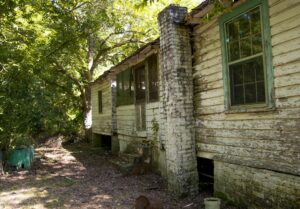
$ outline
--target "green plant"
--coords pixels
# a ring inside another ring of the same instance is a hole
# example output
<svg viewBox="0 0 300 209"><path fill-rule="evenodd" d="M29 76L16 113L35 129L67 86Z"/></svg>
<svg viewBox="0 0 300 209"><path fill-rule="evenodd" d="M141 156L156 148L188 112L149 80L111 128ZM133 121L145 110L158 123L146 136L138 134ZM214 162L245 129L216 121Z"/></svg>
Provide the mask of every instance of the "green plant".
<svg viewBox="0 0 300 209"><path fill-rule="evenodd" d="M159 130L159 125L156 119L157 118L153 118L151 121L152 126L151 127L152 132L153 131L155 137L155 141L157 139L157 135Z"/></svg>
<svg viewBox="0 0 300 209"><path fill-rule="evenodd" d="M208 22L213 18L226 12L229 12L230 10L230 5L232 4L233 0L223 1L218 0L214 0L214 5L213 7L206 15L202 20L205 22Z"/></svg>

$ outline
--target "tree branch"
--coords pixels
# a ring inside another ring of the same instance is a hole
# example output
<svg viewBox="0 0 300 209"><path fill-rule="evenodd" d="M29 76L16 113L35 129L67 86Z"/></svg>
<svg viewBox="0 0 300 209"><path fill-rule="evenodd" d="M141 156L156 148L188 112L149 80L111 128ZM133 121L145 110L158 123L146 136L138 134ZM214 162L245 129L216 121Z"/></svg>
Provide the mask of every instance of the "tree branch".
<svg viewBox="0 0 300 209"><path fill-rule="evenodd" d="M78 80L69 74L67 70L64 69L62 65L61 65L56 61L54 62L57 68L57 71L63 74L69 78L70 80L74 82L76 86L78 86L80 91L83 91L82 88L83 90L83 87L79 80Z"/></svg>
<svg viewBox="0 0 300 209"><path fill-rule="evenodd" d="M99 51L98 51L97 55L95 57L93 65L91 68L91 71L95 71L94 70L97 66L98 65L100 60L101 60L100 58L103 54L107 53L107 52L112 50L123 46L127 44L134 43L145 43L143 42L138 40L130 39L126 41L121 43L117 43L114 45L103 49Z"/></svg>

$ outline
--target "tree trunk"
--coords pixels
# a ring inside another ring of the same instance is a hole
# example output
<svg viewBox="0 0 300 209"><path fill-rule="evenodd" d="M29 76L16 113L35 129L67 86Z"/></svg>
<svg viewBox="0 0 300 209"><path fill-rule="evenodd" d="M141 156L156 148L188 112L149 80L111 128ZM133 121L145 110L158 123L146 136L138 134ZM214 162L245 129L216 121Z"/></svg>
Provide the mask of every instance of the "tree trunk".
<svg viewBox="0 0 300 209"><path fill-rule="evenodd" d="M0 148L0 176L4 174L3 163L3 153Z"/></svg>
<svg viewBox="0 0 300 209"><path fill-rule="evenodd" d="M85 96L83 97L84 101L84 123L85 135L85 139L87 142L91 142L92 140L92 114L91 95L91 87L90 85L92 81L94 72L93 68L94 60L94 48L95 44L93 35L91 34L90 34L87 41L88 41L88 68L87 75L88 83L86 87L85 88Z"/></svg>
<svg viewBox="0 0 300 209"><path fill-rule="evenodd" d="M85 89L85 97L82 98L86 101L84 101L84 112L83 110L84 118L84 125L85 135L85 139L87 142L91 142L92 138L92 114L91 97L91 88L89 84Z"/></svg>

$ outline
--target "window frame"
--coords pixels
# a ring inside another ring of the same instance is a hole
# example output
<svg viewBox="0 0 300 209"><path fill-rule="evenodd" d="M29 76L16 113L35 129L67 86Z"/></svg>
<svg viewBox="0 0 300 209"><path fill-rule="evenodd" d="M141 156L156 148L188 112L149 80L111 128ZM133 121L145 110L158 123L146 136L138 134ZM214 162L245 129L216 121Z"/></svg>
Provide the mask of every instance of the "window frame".
<svg viewBox="0 0 300 209"><path fill-rule="evenodd" d="M224 86L224 101L225 111L236 109L248 109L260 107L267 108L274 108L273 91L273 66L272 61L271 38L269 18L269 10L268 1L264 0L251 0L234 9L234 10L221 16L219 19L220 34L221 44L222 62ZM265 92L265 103L250 104L236 105L232 106L231 103L230 80L229 70L228 51L226 41L226 23L238 17L242 14L247 12L256 7L260 7L261 17L262 31L262 47L263 51L262 53L264 70Z"/></svg>

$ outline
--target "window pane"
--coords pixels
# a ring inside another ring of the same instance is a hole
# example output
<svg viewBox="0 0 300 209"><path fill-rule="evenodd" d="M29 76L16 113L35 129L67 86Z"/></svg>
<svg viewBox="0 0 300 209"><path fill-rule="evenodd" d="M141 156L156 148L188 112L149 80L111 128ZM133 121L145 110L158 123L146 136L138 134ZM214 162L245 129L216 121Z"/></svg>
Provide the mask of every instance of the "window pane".
<svg viewBox="0 0 300 209"><path fill-rule="evenodd" d="M257 102L264 102L265 100L265 89L264 82L258 82L257 85Z"/></svg>
<svg viewBox="0 0 300 209"><path fill-rule="evenodd" d="M136 101L139 102L144 102L146 97L146 90L145 73L145 66L143 66L135 70L135 77L136 95Z"/></svg>
<svg viewBox="0 0 300 209"><path fill-rule="evenodd" d="M243 104L244 104L244 91L243 86L236 86L232 88L232 105Z"/></svg>
<svg viewBox="0 0 300 209"><path fill-rule="evenodd" d="M101 113L102 113L102 107L103 109L102 102L102 91L98 91L98 112Z"/></svg>
<svg viewBox="0 0 300 209"><path fill-rule="evenodd" d="M237 40L238 38L239 33L238 32L238 22L236 21L234 22L228 23L228 27L227 29L228 33L228 37L230 42L234 40Z"/></svg>
<svg viewBox="0 0 300 209"><path fill-rule="evenodd" d="M253 64L251 61L250 63L246 63L243 65L244 75L244 82L247 83L251 82L255 82L255 69L253 69Z"/></svg>
<svg viewBox="0 0 300 209"><path fill-rule="evenodd" d="M264 81L264 72L263 68L262 57L260 57L256 59L254 63L253 61L253 68L255 69L256 73L256 81Z"/></svg>
<svg viewBox="0 0 300 209"><path fill-rule="evenodd" d="M157 61L157 57L155 54L148 59L148 71L149 89L149 101L157 101L158 99L158 88L159 82L158 75L159 77L158 72Z"/></svg>
<svg viewBox="0 0 300 209"><path fill-rule="evenodd" d="M134 103L133 102L133 91L132 87L133 83L132 70L130 69L128 69L124 71L119 73L117 76L117 104L118 106L122 105L126 105Z"/></svg>
<svg viewBox="0 0 300 209"><path fill-rule="evenodd" d="M122 91L122 74L121 73L117 75L117 95L120 95Z"/></svg>
<svg viewBox="0 0 300 209"><path fill-rule="evenodd" d="M251 56L251 39L250 37L246 37L240 40L241 44L240 42L241 46L241 58Z"/></svg>
<svg viewBox="0 0 300 209"><path fill-rule="evenodd" d="M130 86L130 84L129 79L130 81L129 76L131 76L127 74L129 73L125 71L123 75L123 91L125 92L129 92Z"/></svg>
<svg viewBox="0 0 300 209"><path fill-rule="evenodd" d="M243 72L242 65L232 65L234 66L230 66L230 72L233 86L234 85L243 84Z"/></svg>
<svg viewBox="0 0 300 209"><path fill-rule="evenodd" d="M246 13L247 14L243 14L239 19L239 34L241 38L246 37L244 36L249 36L250 34L250 24L249 20L250 18L248 14Z"/></svg>
<svg viewBox="0 0 300 209"><path fill-rule="evenodd" d="M250 12L251 26L252 34L261 34L261 26L260 15L260 11L259 7L258 7L254 9Z"/></svg>
<svg viewBox="0 0 300 209"><path fill-rule="evenodd" d="M245 84L245 103L255 103L256 101L256 88L255 83L251 84Z"/></svg>
<svg viewBox="0 0 300 209"><path fill-rule="evenodd" d="M252 39L252 48L253 52L251 53L256 54L262 52L262 40L261 36L253 36Z"/></svg>
<svg viewBox="0 0 300 209"><path fill-rule="evenodd" d="M232 105L245 104L256 103L265 101L264 73L262 61L262 56L259 56L250 60L240 63L229 66L230 79L231 93L231 101Z"/></svg>
<svg viewBox="0 0 300 209"><path fill-rule="evenodd" d="M239 53L239 41L233 41L235 42L231 42L229 45L230 54L229 59L231 61L232 61L236 60L240 58Z"/></svg>
<svg viewBox="0 0 300 209"><path fill-rule="evenodd" d="M239 59L248 57L262 52L262 44L261 29L260 8L258 7L253 9L248 12L241 15L235 19L231 21L226 24L226 39L228 54L228 59L230 62L235 61Z"/></svg>

